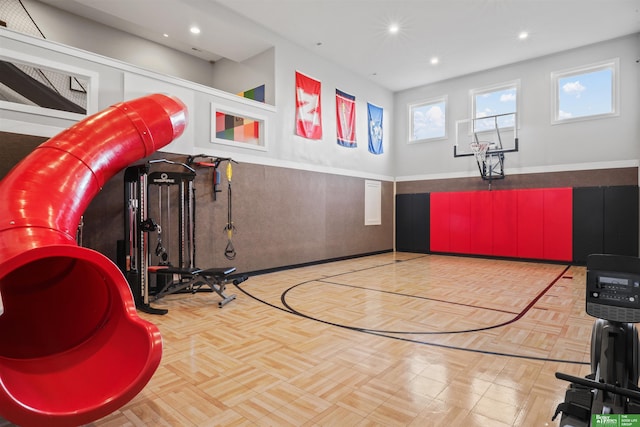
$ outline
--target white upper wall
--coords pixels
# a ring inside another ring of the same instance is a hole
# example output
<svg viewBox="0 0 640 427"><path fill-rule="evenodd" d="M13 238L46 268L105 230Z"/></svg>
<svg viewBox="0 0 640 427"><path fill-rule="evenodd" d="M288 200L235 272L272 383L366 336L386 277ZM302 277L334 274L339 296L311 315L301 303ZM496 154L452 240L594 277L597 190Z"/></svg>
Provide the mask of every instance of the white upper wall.
<svg viewBox="0 0 640 427"><path fill-rule="evenodd" d="M395 94L348 70L288 41L275 37L275 48L240 64L221 63L217 71L207 62L86 20L32 0L24 1L49 39L62 43L57 49L46 48L55 44L21 46L18 41L14 50L60 64L65 64L95 74L99 83L96 105L100 108L155 90L165 92L173 90L188 98L192 120L188 136L172 147L175 152L189 154L204 152L211 155L228 156L250 162L381 179L425 179L477 175L477 167L472 158L453 158L453 145L455 141L455 121L469 117L469 90L516 80L520 80L520 152L506 154L506 173L512 173L624 166L638 163L640 141L637 116L640 109L640 67L637 63L640 41L638 34L412 89ZM556 125L551 125L551 72L590 64L613 58L620 58L620 116ZM211 143L211 104L254 112L268 118L268 150L262 151ZM295 70L322 81L323 139L316 141L295 136ZM408 104L444 95L448 96L448 140L408 145ZM345 148L336 143L335 88L356 96L357 148ZM384 108L384 155L374 155L368 152L367 101ZM225 81L224 85L234 92L255 87L258 76L264 77L271 106L262 107L210 87L212 81ZM11 120L41 126L57 126L68 122L22 112L11 112ZM260 72L237 73L237 66L255 66ZM81 44L83 50L64 47ZM187 76L191 71L198 75L192 79ZM232 88L235 78L240 89ZM120 61L108 60L111 54ZM86 51L100 51L96 56ZM166 75L178 75L177 80Z"/></svg>
<svg viewBox="0 0 640 427"><path fill-rule="evenodd" d="M268 67L273 67L272 82L266 82L275 105L262 105L213 88L185 80L185 73L170 73L183 78L171 78L162 68L156 72L144 67L134 66L122 59L114 60L107 57L105 51L96 56L90 42L81 50L51 37L43 40L0 29L4 57L29 63L40 64L81 76L92 76L96 97L89 102L101 110L117 102L154 92L160 92L178 95L189 106L190 124L182 137L168 147L168 151L181 154L203 154L224 157L232 157L240 161L392 181L394 176L392 129L393 117L393 93L292 43L282 40L275 45L275 53L267 51L266 56L275 59L257 59L267 81L269 77ZM212 106L257 117L267 119L267 150L257 150L211 142ZM321 81L323 136L322 140L308 140L295 135L295 73L296 69ZM44 136L53 129L61 130L73 123L73 118L61 118L4 108L0 122L0 130L18 132L23 129L50 127L38 133ZM346 148L336 143L336 115L335 88L356 96L357 148ZM104 32L97 41L88 35L87 20L50 8L43 8L41 13L48 14L47 34L75 34L85 42L92 41L99 46L109 45L111 36ZM368 152L367 101L384 108L384 154L375 155ZM167 48L166 62L174 62L172 66L189 68L190 64L176 60L170 55L176 51ZM126 46L126 34L117 32L111 40L115 45ZM240 79L255 78L255 73L235 74L230 66L229 75ZM54 26L66 27L64 31L53 31ZM135 44L140 38L131 35L131 43ZM161 58L164 51L160 48L155 52ZM141 56L146 50L142 46L138 52ZM209 77L213 78L213 71L209 70ZM77 24L78 32L72 30Z"/></svg>
<svg viewBox="0 0 640 427"><path fill-rule="evenodd" d="M304 163L313 162L328 167L346 170L365 170L372 174L380 174L393 177L395 172L393 162L394 143L392 130L394 122L393 93L335 64L323 59L295 45L284 42L276 48L276 102L279 120L276 131L277 151L278 158ZM295 74L296 70L322 82L321 91L323 131L323 139L318 141L305 139L294 134L295 126ZM336 116L335 93L336 88L356 97L356 128L357 148L348 148L338 145L336 141ZM371 103L383 108L383 154L375 155L368 152L368 130L367 103Z"/></svg>
<svg viewBox="0 0 640 427"><path fill-rule="evenodd" d="M393 179L394 173L393 152L394 148L393 137L393 93L361 77L337 64L328 61L284 39L274 37L277 43L275 48L241 63L225 60L217 61L214 67L214 86L235 93L252 88L259 84L257 78L262 77L266 87L267 104L275 104L277 112L273 130L273 137L269 144L269 157L278 159L282 165L346 174L358 173L367 177ZM295 74L296 70L321 81L321 89L323 136L321 140L310 140L295 135ZM336 111L335 94L336 88L356 97L356 130L357 148L348 148L338 145L336 141ZM383 107L383 154L375 155L368 152L368 131L367 102ZM243 150L234 147L229 150L237 153Z"/></svg>
<svg viewBox="0 0 640 427"><path fill-rule="evenodd" d="M212 86L212 64L206 61L187 54L112 28L33 0L22 0L25 7L46 38L61 43L129 63L145 69L153 70L170 76L174 76L208 86Z"/></svg>
<svg viewBox="0 0 640 427"><path fill-rule="evenodd" d="M473 157L453 158L453 151L456 135L456 121L470 118L470 90L506 83L516 80L520 80L519 107L519 152L505 154L505 166L506 174L563 170L574 170L637 165L640 157L640 134L638 117L640 113L640 66L637 62L640 50L640 33L629 36L526 61L396 93L395 100L394 153L397 180L411 180L471 176L479 175ZM551 73L592 64L619 57L620 65L620 116L552 125L552 102ZM408 105L444 95L448 96L447 139L429 142L409 144L409 116Z"/></svg>
<svg viewBox="0 0 640 427"><path fill-rule="evenodd" d="M265 85L265 103L275 105L275 78L274 74L275 70L275 49L271 48L242 62L237 62L224 58L215 63L212 70L212 86L230 93L237 94L252 89L261 85Z"/></svg>

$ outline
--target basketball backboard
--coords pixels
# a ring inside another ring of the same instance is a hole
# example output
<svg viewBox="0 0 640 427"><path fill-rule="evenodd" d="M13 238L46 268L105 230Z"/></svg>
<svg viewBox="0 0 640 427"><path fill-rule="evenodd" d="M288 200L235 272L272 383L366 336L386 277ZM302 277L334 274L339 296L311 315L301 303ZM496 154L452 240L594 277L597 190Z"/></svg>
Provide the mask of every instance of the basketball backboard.
<svg viewBox="0 0 640 427"><path fill-rule="evenodd" d="M508 113L471 119L460 120L456 122L456 138L454 148L454 157L473 156L477 150L479 146L486 150L486 154L497 153L518 152L517 113Z"/></svg>

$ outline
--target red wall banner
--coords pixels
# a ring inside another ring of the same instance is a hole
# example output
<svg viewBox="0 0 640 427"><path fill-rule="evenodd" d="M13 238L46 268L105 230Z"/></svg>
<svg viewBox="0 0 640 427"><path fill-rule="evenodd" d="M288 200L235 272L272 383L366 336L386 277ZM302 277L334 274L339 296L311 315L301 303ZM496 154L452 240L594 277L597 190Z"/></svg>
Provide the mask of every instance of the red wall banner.
<svg viewBox="0 0 640 427"><path fill-rule="evenodd" d="M312 139L322 139L321 104L321 82L296 71L295 75L296 95L296 134L305 138Z"/></svg>

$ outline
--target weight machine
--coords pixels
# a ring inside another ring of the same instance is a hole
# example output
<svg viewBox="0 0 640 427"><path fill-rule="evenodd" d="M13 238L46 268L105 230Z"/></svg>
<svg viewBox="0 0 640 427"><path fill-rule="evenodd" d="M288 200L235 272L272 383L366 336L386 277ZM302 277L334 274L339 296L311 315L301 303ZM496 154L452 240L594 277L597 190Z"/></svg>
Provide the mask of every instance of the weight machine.
<svg viewBox="0 0 640 427"><path fill-rule="evenodd" d="M119 263L130 285L138 309L151 314L166 314L168 310L151 307L150 303L174 293L216 292L221 298L217 306L222 307L237 297L225 294L226 283L231 279L230 275L236 271L236 267L200 269L196 265L195 195L194 182L196 171L188 164L162 159L127 168L124 175L125 188L124 195L125 212L124 239L119 246ZM157 209L153 213L149 201L153 190L157 191ZM172 210L171 199L177 199L177 218L171 219ZM152 166L159 163L172 165L172 170L158 170ZM247 279L246 275L235 278L234 283L238 284ZM156 234L154 251L152 249L152 233ZM178 238L176 242L171 242L170 237L177 234ZM177 262L172 262L172 255L177 252ZM177 233L172 233L171 226L176 226ZM155 212L158 222L152 218Z"/></svg>
<svg viewBox="0 0 640 427"><path fill-rule="evenodd" d="M637 384L640 371L639 357L640 349L637 330L634 323L640 322L640 258L612 255L590 255L587 260L586 301L586 312L597 319L593 325L591 341L591 367L592 373L583 378L556 372L557 378L571 383L566 392L564 402L558 405L553 420L561 413L560 427L586 427L592 425L591 421L604 414L640 414L640 389Z"/></svg>

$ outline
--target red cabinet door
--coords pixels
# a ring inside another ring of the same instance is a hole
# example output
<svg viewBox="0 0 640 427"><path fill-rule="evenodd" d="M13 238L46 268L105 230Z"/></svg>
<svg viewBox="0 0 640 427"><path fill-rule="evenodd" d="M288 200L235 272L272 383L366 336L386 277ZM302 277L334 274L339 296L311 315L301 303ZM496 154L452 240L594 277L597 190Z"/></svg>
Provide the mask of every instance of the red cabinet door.
<svg viewBox="0 0 640 427"><path fill-rule="evenodd" d="M518 214L517 256L521 258L544 259L543 245L544 189L520 189L517 194Z"/></svg>
<svg viewBox="0 0 640 427"><path fill-rule="evenodd" d="M572 220L573 216L573 190L570 188L544 189L544 244L543 255L544 259L564 261L571 261L573 256L573 250L572 246L573 238Z"/></svg>
<svg viewBox="0 0 640 427"><path fill-rule="evenodd" d="M493 243L493 227L492 192L488 191L477 191L470 193L470 244L469 253L479 255L491 255Z"/></svg>
<svg viewBox="0 0 640 427"><path fill-rule="evenodd" d="M466 254L470 253L470 192L454 192L450 193L450 221L449 225L450 241L450 252Z"/></svg>
<svg viewBox="0 0 640 427"><path fill-rule="evenodd" d="M450 193L430 193L430 252L449 252L450 250L449 232L450 216L450 206L449 208Z"/></svg>
<svg viewBox="0 0 640 427"><path fill-rule="evenodd" d="M492 191L492 212L493 240L492 255L496 256L513 257L517 257L517 190Z"/></svg>

